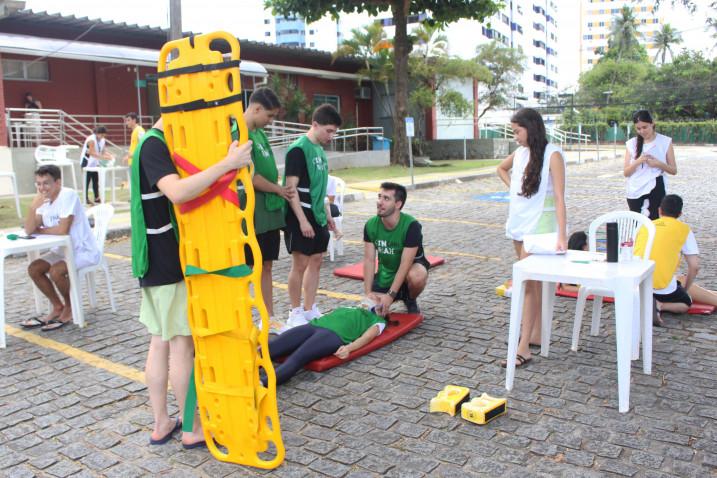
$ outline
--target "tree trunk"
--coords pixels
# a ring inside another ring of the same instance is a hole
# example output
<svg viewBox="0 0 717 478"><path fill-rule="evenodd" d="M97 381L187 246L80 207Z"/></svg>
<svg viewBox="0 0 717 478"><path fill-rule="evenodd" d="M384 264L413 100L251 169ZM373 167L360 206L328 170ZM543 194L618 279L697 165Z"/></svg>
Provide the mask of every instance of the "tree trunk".
<svg viewBox="0 0 717 478"><path fill-rule="evenodd" d="M407 18L409 7L409 0L393 0L392 5L393 21L395 26L394 47L394 57L395 109L393 119L393 147L391 153L391 164L408 164L408 139L406 138L405 119L407 115L408 93L408 57L411 47L407 34Z"/></svg>

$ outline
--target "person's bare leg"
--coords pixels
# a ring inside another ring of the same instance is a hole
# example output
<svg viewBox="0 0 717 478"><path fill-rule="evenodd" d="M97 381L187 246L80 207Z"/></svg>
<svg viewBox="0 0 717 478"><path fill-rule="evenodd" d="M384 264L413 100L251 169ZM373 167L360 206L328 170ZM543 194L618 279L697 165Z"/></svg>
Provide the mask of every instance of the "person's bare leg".
<svg viewBox="0 0 717 478"><path fill-rule="evenodd" d="M539 310L540 305L539 300L539 283L535 281L525 281L525 297L523 311L523 316L521 324L521 332L517 350L517 354L528 360L531 356L529 338L533 335L533 330L537 323L539 329L539 320L536 320L535 310ZM515 365L519 365L518 360Z"/></svg>
<svg viewBox="0 0 717 478"><path fill-rule="evenodd" d="M61 261L50 267L49 273L51 278L61 295L64 302L64 306L61 314L58 320L62 322L68 322L72 320L72 308L70 296L70 284L66 262Z"/></svg>
<svg viewBox="0 0 717 478"><path fill-rule="evenodd" d="M687 304L679 302L678 303L662 302L658 302L658 310L662 312L669 312L679 314L684 314L689 310L689 306Z"/></svg>
<svg viewBox="0 0 717 478"><path fill-rule="evenodd" d="M298 252L292 252L292 263L288 278L288 291L292 309L301 306L301 292L303 277L309 261L309 256L307 256Z"/></svg>
<svg viewBox="0 0 717 478"><path fill-rule="evenodd" d="M304 309L307 311L311 310L314 304L317 290L318 290L320 270L323 258L323 253L319 253L308 256L308 263L303 277Z"/></svg>
<svg viewBox="0 0 717 478"><path fill-rule="evenodd" d="M194 354L194 350L193 341L191 336L175 336L169 342L169 380L171 384L174 395L178 405L180 418L184 417L186 398L193 364ZM182 434L182 442L185 444L192 444L204 440L204 436L202 430L198 414L195 413L193 432L186 432Z"/></svg>
<svg viewBox="0 0 717 478"><path fill-rule="evenodd" d="M428 272L423 265L414 263L409 270L406 279L409 291L410 298L415 299L420 295L425 288L427 283Z"/></svg>
<svg viewBox="0 0 717 478"><path fill-rule="evenodd" d="M697 302L710 305L717 307L717 292L706 289L700 286L695 283L693 283L688 290L688 293L693 300L693 302ZM681 284L685 284L686 278L683 274L682 276L678 276L677 280L679 280Z"/></svg>
<svg viewBox="0 0 717 478"><path fill-rule="evenodd" d="M167 391L169 359L169 343L165 341L159 336L151 336L150 345L145 368L145 378L149 394L150 402L154 419L153 431L150 438L157 440L162 438L174 428L176 422L169 417L167 409Z"/></svg>
<svg viewBox="0 0 717 478"><path fill-rule="evenodd" d="M273 292L272 271L273 261L264 261L262 266L261 285L262 295L267 312L270 317L274 316L273 301Z"/></svg>
<svg viewBox="0 0 717 478"><path fill-rule="evenodd" d="M535 281L536 292L535 293L535 303L533 311L534 318L533 323L532 332L530 336L530 345L541 345L541 336L542 314L542 282Z"/></svg>
<svg viewBox="0 0 717 478"><path fill-rule="evenodd" d="M525 298L523 319L521 329L521 341L518 343L522 343L523 332L525 324L530 324L530 342L526 345L540 345L541 341L542 287L541 283L533 281L527 281L525 287L526 293ZM519 261L530 255L524 251L523 242L519 241L512 241ZM531 287L537 287L537 293L534 289L530 291L531 302L528 301L529 293L528 283L537 284ZM532 318L526 320L526 310L532 311ZM520 352L521 349L519 345L519 354L527 358L527 356Z"/></svg>
<svg viewBox="0 0 717 478"><path fill-rule="evenodd" d="M50 270L51 266L46 260L39 259L32 262L28 267L28 274L40 291L48 298L52 305L52 309L48 315L42 319L44 323L61 315L63 310L63 305L50 279L47 275Z"/></svg>

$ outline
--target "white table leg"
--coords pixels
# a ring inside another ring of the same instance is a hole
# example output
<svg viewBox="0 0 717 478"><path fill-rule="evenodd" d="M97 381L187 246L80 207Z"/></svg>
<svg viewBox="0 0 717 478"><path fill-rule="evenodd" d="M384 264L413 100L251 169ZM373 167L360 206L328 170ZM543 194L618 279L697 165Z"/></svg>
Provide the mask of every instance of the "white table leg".
<svg viewBox="0 0 717 478"><path fill-rule="evenodd" d="M522 275L514 270L513 275L511 302L511 309L509 329L508 345L506 371L506 389L512 391L515 372L515 364L517 353L517 349L521 326L524 301L524 284Z"/></svg>
<svg viewBox="0 0 717 478"><path fill-rule="evenodd" d="M98 174L99 178L100 199L103 204L106 200L105 196L106 180L106 170L102 169L100 169Z"/></svg>
<svg viewBox="0 0 717 478"><path fill-rule="evenodd" d="M4 254L0 261L0 348L6 348L5 323L5 312L4 289L4 261L6 256Z"/></svg>
<svg viewBox="0 0 717 478"><path fill-rule="evenodd" d="M82 168L82 194L83 204L87 204L88 200L87 193L87 178L88 172L86 168Z"/></svg>
<svg viewBox="0 0 717 478"><path fill-rule="evenodd" d="M652 347L653 307L653 278L651 272L642 282L640 286L641 298L642 331L643 353L643 372L646 374L651 374L652 362Z"/></svg>
<svg viewBox="0 0 717 478"><path fill-rule="evenodd" d="M554 308L556 283L554 282L542 282L542 293L541 328L541 356L548 357L549 353L552 327L552 321Z"/></svg>
<svg viewBox="0 0 717 478"><path fill-rule="evenodd" d="M16 177L13 173L11 177L11 178L13 185L15 202L18 215L18 218L22 219L22 214L19 199L19 191L17 186Z"/></svg>
<svg viewBox="0 0 717 478"><path fill-rule="evenodd" d="M629 398L630 386L632 329L633 322L632 318L634 294L634 286L631 280L617 278L614 291L615 303L616 329L617 368L618 376L619 412L624 413L629 410Z"/></svg>
<svg viewBox="0 0 717 478"><path fill-rule="evenodd" d="M114 167L111 171L111 187L112 203L116 203L115 188L115 182L116 184L115 175L115 171Z"/></svg>
<svg viewBox="0 0 717 478"><path fill-rule="evenodd" d="M82 306L78 276L71 241L69 236L67 236L64 248L65 252L65 256L70 282L70 297L72 310L73 322L80 327L84 327L84 316Z"/></svg>
<svg viewBox="0 0 717 478"><path fill-rule="evenodd" d="M632 325L633 325L631 359L634 360L638 360L640 355L640 344L642 327L641 326L641 298L640 294L641 292L639 287L632 287L633 293L635 296L633 300Z"/></svg>

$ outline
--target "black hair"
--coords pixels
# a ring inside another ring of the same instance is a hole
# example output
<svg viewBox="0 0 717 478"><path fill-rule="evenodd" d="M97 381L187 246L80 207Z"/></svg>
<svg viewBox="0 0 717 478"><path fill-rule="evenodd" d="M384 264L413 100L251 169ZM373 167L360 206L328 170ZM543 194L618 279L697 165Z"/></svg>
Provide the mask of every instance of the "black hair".
<svg viewBox="0 0 717 478"><path fill-rule="evenodd" d="M139 120L137 113L132 112L125 114L125 118L129 118L134 120L136 122L140 121Z"/></svg>
<svg viewBox="0 0 717 478"><path fill-rule="evenodd" d="M572 234L569 238L567 248L571 250L585 250L586 246L587 246L588 240L587 234L583 231L579 231Z"/></svg>
<svg viewBox="0 0 717 478"><path fill-rule="evenodd" d="M662 215L671 217L676 218L680 216L682 212L683 206L683 201L681 197L675 194L665 195L660 204L660 208L662 212Z"/></svg>
<svg viewBox="0 0 717 478"><path fill-rule="evenodd" d="M94 129L94 133L97 134L106 134L107 132L107 131L106 127L102 126L98 126Z"/></svg>
<svg viewBox="0 0 717 478"><path fill-rule="evenodd" d="M35 176L44 176L48 175L52 177L54 181L61 180L61 171L59 167L54 165L43 165L38 168L35 172Z"/></svg>
<svg viewBox="0 0 717 478"><path fill-rule="evenodd" d="M341 116L334 106L330 104L322 104L315 109L312 116L312 122L315 122L322 126L333 125L337 127L341 127L342 121Z"/></svg>
<svg viewBox="0 0 717 478"><path fill-rule="evenodd" d="M280 108L281 104L279 99L273 90L267 87L262 87L255 90L251 95L249 99L249 104L255 103L260 105L267 110L272 110Z"/></svg>
<svg viewBox="0 0 717 478"><path fill-rule="evenodd" d="M522 180L522 186L520 195L529 198L538 192L540 186L545 150L548 143L545 126L542 117L536 110L529 108L522 108L513 114L510 121L519 125L527 130L528 140L528 147L530 151L529 161L525 169Z"/></svg>
<svg viewBox="0 0 717 478"><path fill-rule="evenodd" d="M406 188L402 185L397 183L391 182L383 182L380 186L381 189L387 190L394 191L394 196L397 201L401 201L401 205L400 209L402 209L406 202L407 192Z"/></svg>
<svg viewBox="0 0 717 478"><path fill-rule="evenodd" d="M633 114L633 123L635 124L638 122L644 122L654 124L653 119L649 111L645 110L639 110ZM642 153L644 143L644 139L639 133L636 136L637 143L636 148L636 154L635 158L639 158Z"/></svg>

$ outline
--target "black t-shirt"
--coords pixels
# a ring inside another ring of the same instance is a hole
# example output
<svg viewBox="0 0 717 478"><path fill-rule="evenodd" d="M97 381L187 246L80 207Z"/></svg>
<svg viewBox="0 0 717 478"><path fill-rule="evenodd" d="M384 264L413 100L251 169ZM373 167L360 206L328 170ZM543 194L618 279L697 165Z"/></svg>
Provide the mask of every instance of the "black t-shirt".
<svg viewBox="0 0 717 478"><path fill-rule="evenodd" d="M149 266L147 273L140 280L140 287L164 285L176 283L184 279L179 258L179 248L174 229L170 229L160 234L147 234ZM172 161L166 144L157 138L149 137L143 144L140 153L140 190L142 195L159 192L157 182L164 177L171 174L177 174L177 170ZM148 229L160 229L171 223L169 210L170 204L166 196L162 195L158 197L142 201L145 222Z"/></svg>
<svg viewBox="0 0 717 478"><path fill-rule="evenodd" d="M292 176L300 178L297 185L297 190L300 202L306 204L312 204L310 193L310 181L306 164L305 154L301 148L295 147L288 152L285 162L285 176ZM287 220L293 224L297 222L295 215L291 207L287 207ZM315 222L313 211L309 208L303 208L304 214L310 222ZM301 191L302 188L306 191Z"/></svg>
<svg viewBox="0 0 717 478"><path fill-rule="evenodd" d="M415 258L422 257L424 254L422 243L422 225L417 221L413 221L408 227L405 240L404 247L409 248L418 247ZM366 242L372 243L371 239L369 238L366 226L364 226L363 233L363 241Z"/></svg>

